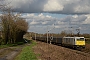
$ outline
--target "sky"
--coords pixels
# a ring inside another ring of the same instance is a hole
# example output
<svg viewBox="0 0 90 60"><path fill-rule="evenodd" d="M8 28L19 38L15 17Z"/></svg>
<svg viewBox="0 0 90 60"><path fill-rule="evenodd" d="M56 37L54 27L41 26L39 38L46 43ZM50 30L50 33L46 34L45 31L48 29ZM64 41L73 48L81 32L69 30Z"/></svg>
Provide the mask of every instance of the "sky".
<svg viewBox="0 0 90 60"><path fill-rule="evenodd" d="M15 12L19 12L21 13L21 17L26 19L27 23L28 21L29 27L28 32L46 33L48 31L51 33L61 33L59 32L64 31L68 32L71 31L75 33L77 33L76 29L80 29L80 33L90 33L90 0L4 0L3 4L4 3L8 5L7 7L11 7L14 11Z"/></svg>

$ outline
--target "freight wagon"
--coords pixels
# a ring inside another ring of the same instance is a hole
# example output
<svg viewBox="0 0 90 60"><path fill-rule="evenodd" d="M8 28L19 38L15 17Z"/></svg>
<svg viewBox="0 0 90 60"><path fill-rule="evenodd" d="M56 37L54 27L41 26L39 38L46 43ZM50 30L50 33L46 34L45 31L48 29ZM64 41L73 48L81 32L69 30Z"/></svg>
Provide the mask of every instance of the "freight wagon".
<svg viewBox="0 0 90 60"><path fill-rule="evenodd" d="M83 37L54 37L52 38L48 37L48 42L52 41L51 42L51 43L58 44L64 46L71 47L77 49L81 49L85 48L85 38ZM36 40L47 42L47 37L36 37ZM31 38L35 40L35 37L33 37Z"/></svg>

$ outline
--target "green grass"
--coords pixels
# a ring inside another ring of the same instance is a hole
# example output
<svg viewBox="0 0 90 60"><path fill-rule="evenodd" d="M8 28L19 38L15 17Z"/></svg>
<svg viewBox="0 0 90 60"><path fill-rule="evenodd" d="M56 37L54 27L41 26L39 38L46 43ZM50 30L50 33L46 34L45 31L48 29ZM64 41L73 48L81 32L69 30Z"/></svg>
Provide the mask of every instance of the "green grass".
<svg viewBox="0 0 90 60"><path fill-rule="evenodd" d="M12 44L0 45L0 49L10 47L12 47L25 44L24 42L17 42L19 43Z"/></svg>
<svg viewBox="0 0 90 60"><path fill-rule="evenodd" d="M33 51L32 48L35 44L36 46L36 43L32 41L30 45L23 48L21 52L15 59L16 60L38 60L36 57L36 56Z"/></svg>
<svg viewBox="0 0 90 60"><path fill-rule="evenodd" d="M86 43L89 44L90 44L90 38L88 39L86 39Z"/></svg>
<svg viewBox="0 0 90 60"><path fill-rule="evenodd" d="M90 41L86 41L87 44L90 44Z"/></svg>
<svg viewBox="0 0 90 60"><path fill-rule="evenodd" d="M7 45L0 45L0 49L10 47Z"/></svg>
<svg viewBox="0 0 90 60"><path fill-rule="evenodd" d="M8 44L4 45L0 45L0 49L10 47L17 46L19 44Z"/></svg>

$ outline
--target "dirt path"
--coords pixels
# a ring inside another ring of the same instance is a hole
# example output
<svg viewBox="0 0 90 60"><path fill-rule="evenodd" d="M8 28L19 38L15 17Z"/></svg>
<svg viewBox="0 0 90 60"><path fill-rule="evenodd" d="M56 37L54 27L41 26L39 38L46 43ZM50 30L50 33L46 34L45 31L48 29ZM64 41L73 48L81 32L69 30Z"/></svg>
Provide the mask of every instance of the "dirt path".
<svg viewBox="0 0 90 60"><path fill-rule="evenodd" d="M0 49L0 60L13 60L20 52L25 45L20 45L22 46L12 47L11 47Z"/></svg>
<svg viewBox="0 0 90 60"><path fill-rule="evenodd" d="M38 56L38 59L41 60L90 60L90 54L78 51L66 48L59 46L54 45L45 43L43 42L37 42L37 45L34 47L33 47L35 54L39 54L41 56Z"/></svg>

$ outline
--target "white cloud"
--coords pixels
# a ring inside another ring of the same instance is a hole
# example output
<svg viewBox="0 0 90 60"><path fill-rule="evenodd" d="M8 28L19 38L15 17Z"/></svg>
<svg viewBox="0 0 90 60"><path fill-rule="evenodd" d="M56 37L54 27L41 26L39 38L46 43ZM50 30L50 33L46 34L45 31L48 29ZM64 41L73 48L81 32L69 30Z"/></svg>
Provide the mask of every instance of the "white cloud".
<svg viewBox="0 0 90 60"><path fill-rule="evenodd" d="M78 17L78 15L74 15L71 17L76 18Z"/></svg>
<svg viewBox="0 0 90 60"><path fill-rule="evenodd" d="M27 14L29 13L25 14L22 14L22 17L25 18L28 23L30 23L30 25L39 25L37 24L42 25L50 25L55 23L56 18L54 17L52 17L48 15L43 15L43 13L37 15L33 14Z"/></svg>
<svg viewBox="0 0 90 60"><path fill-rule="evenodd" d="M86 15L84 15L88 18L86 20L81 23L84 24L90 24L90 14Z"/></svg>
<svg viewBox="0 0 90 60"><path fill-rule="evenodd" d="M51 16L47 15L46 16L47 18L51 18Z"/></svg>
<svg viewBox="0 0 90 60"><path fill-rule="evenodd" d="M62 11L64 7L63 5L58 2L58 0L48 0L48 1L44 6L43 12L44 11Z"/></svg>
<svg viewBox="0 0 90 60"><path fill-rule="evenodd" d="M39 13L44 12L55 13L60 14L58 13L63 14L86 14L90 13L90 0L4 0L7 2L5 3L10 3L9 6L11 6L14 10L15 11L23 12L32 13Z"/></svg>
<svg viewBox="0 0 90 60"><path fill-rule="evenodd" d="M49 29L55 28L53 30L53 32L55 32L57 33L63 30L70 30L70 27L73 27L74 31L78 28L80 28L81 31L88 32L85 30L90 30L90 26L89 28L90 24L89 22L90 22L89 18L90 20L90 15L89 14L87 15L68 15L70 16L66 15L68 16L61 18L56 18L49 15L46 15L42 13L38 14L39 15L35 14L23 14L22 18L23 16L25 19L25 16L28 23L29 23L29 27L31 28L28 28L32 30L28 30L30 31L33 30L31 31L36 31L37 30L38 32L42 32L42 29L45 34L46 31L48 26ZM36 29L33 27L37 27L37 29Z"/></svg>
<svg viewBox="0 0 90 60"><path fill-rule="evenodd" d="M38 24L40 22L33 21L29 24L33 25L34 24Z"/></svg>
<svg viewBox="0 0 90 60"><path fill-rule="evenodd" d="M40 16L44 17L42 13L37 16L42 17Z"/></svg>
<svg viewBox="0 0 90 60"><path fill-rule="evenodd" d="M33 17L35 15L33 14L27 14L27 16L28 16L31 17L29 16Z"/></svg>
<svg viewBox="0 0 90 60"><path fill-rule="evenodd" d="M42 22L42 24L47 24L48 21L44 21L46 22Z"/></svg>
<svg viewBox="0 0 90 60"><path fill-rule="evenodd" d="M58 28L62 28L59 26L55 26L56 30Z"/></svg>
<svg viewBox="0 0 90 60"><path fill-rule="evenodd" d="M89 28L90 24L90 0L4 0L7 2L5 3L10 3L9 6L11 6L14 11L20 12L24 12L25 14L21 16L24 18L26 18L26 20L30 25L31 26L41 26L45 27L49 26L51 27L54 23L55 25L55 27L59 29L55 29L57 30L61 30L63 29L64 31L65 27L72 27L76 28L74 27L79 28L79 26L81 30L82 29L90 30L90 26ZM68 15L65 17L61 18L51 17L53 16L43 14L43 12L54 13L59 15L60 14L70 14L72 15ZM33 13L37 13L36 15Z"/></svg>

